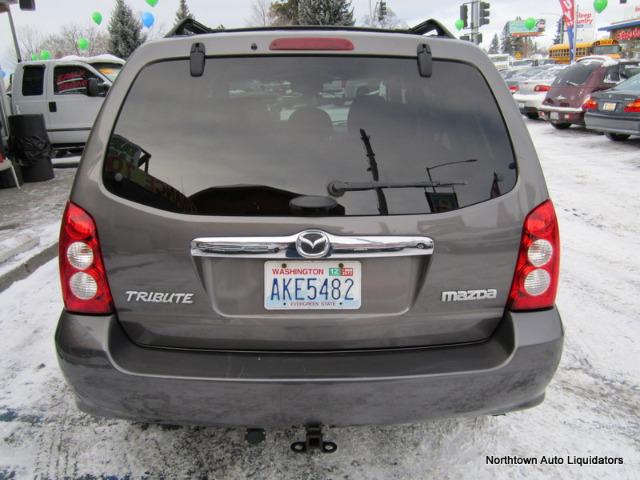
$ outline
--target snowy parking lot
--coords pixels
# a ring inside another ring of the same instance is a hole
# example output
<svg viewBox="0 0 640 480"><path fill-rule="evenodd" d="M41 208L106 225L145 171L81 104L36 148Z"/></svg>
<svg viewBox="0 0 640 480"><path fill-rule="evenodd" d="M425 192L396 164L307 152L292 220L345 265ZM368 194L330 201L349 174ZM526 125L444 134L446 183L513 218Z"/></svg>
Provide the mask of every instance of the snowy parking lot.
<svg viewBox="0 0 640 480"><path fill-rule="evenodd" d="M55 480L214 479L446 479L475 478L500 479L535 478L633 479L640 473L640 348L640 160L640 137L617 143L578 128L560 131L541 121L526 120L537 148L560 223L562 239L562 268L558 305L567 331L562 362L541 406L505 416L445 420L402 426L343 428L325 428L325 437L339 446L334 454L295 454L289 445L304 438L303 428L267 430L266 441L254 447L244 441L244 430L153 425L90 417L77 410L70 390L59 373L52 338L62 305L55 259L0 294L0 438L0 480L17 479Z"/></svg>

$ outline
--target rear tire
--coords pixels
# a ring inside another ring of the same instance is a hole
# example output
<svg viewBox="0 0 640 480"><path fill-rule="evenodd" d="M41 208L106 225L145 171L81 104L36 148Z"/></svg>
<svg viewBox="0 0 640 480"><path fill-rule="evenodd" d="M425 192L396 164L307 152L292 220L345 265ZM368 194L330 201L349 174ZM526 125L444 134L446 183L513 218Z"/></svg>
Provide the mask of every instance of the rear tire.
<svg viewBox="0 0 640 480"><path fill-rule="evenodd" d="M609 139L613 141L623 141L627 140L630 136L631 135L626 134L606 133L605 136Z"/></svg>
<svg viewBox="0 0 640 480"><path fill-rule="evenodd" d="M552 123L552 126L557 129L562 130L567 129L572 125L569 123Z"/></svg>
<svg viewBox="0 0 640 480"><path fill-rule="evenodd" d="M529 119L535 120L539 118L539 114L536 112L527 112L526 115Z"/></svg>

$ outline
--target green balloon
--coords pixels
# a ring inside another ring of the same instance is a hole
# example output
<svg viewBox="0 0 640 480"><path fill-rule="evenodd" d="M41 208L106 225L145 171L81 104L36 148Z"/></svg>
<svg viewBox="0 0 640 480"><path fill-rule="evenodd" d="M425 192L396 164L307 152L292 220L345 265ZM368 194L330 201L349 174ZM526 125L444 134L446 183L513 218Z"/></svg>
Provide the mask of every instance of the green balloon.
<svg viewBox="0 0 640 480"><path fill-rule="evenodd" d="M51 58L51 56L50 52L46 50L42 50L40 53L40 59L45 60L47 60Z"/></svg>
<svg viewBox="0 0 640 480"><path fill-rule="evenodd" d="M100 25L102 21L102 16L99 12L95 11L97 12L93 12L92 17L93 21L97 24Z"/></svg>
<svg viewBox="0 0 640 480"><path fill-rule="evenodd" d="M606 0L595 0L593 6L594 4L594 9L598 12L596 13L601 13L607 6L608 5L608 1Z"/></svg>
<svg viewBox="0 0 640 480"><path fill-rule="evenodd" d="M38 59L38 55L36 54L31 54L30 58L32 59L30 60L36 60Z"/></svg>
<svg viewBox="0 0 640 480"><path fill-rule="evenodd" d="M146 0L146 1L150 6L154 7L158 2L158 0Z"/></svg>
<svg viewBox="0 0 640 480"><path fill-rule="evenodd" d="M464 26L464 21L462 19L458 19L455 23L456 28L459 30L461 30Z"/></svg>
<svg viewBox="0 0 640 480"><path fill-rule="evenodd" d="M88 46L89 45L89 41L88 40L84 38L80 38L77 42L78 46L81 50L85 50Z"/></svg>
<svg viewBox="0 0 640 480"><path fill-rule="evenodd" d="M525 20L525 25L528 30L532 30L534 29L536 25L536 21L535 19L530 17Z"/></svg>

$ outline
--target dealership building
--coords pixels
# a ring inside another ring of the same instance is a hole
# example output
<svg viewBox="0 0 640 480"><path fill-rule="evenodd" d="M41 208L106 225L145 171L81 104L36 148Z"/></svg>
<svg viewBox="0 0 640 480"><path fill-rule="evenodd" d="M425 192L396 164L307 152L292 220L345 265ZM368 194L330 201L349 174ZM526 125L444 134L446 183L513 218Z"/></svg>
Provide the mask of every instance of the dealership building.
<svg viewBox="0 0 640 480"><path fill-rule="evenodd" d="M599 28L598 31L608 31L611 39L617 40L622 47L621 55L625 58L640 58L640 5L628 6L625 12L625 20L614 23L607 27Z"/></svg>

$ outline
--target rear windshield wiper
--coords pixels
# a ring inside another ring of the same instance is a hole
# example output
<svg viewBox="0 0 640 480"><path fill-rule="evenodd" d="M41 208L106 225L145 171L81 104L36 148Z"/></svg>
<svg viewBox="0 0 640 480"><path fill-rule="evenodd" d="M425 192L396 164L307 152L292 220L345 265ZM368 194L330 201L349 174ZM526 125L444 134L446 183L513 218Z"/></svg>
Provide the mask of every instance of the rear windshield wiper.
<svg viewBox="0 0 640 480"><path fill-rule="evenodd" d="M361 182L346 182L335 180L328 184L327 189L330 195L337 197L343 196L345 192L352 191L361 191L382 189L391 188L422 188L445 187L462 186L468 184L465 182L449 182L431 181L409 182L381 182L377 181Z"/></svg>

